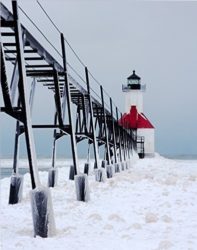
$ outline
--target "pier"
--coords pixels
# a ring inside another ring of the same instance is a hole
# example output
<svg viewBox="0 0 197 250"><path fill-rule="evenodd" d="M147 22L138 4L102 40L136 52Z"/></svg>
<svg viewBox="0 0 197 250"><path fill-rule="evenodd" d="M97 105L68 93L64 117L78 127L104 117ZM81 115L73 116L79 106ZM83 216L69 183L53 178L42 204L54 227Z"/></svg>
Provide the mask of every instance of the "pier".
<svg viewBox="0 0 197 250"><path fill-rule="evenodd" d="M21 134L25 136L32 190L32 195L31 193L34 228L34 236L47 237L51 235L54 218L51 212L51 202L50 189L47 187L43 187L40 181L37 163L36 149L33 132L34 129L53 129L52 160L51 168L49 172L48 186L53 187L57 184L55 163L56 159L57 141L65 136L69 136L72 155L73 163L70 169L70 179L75 180L76 188L76 196L79 201L89 201L88 186L88 172L89 168L88 161L83 170L79 168L77 146L82 141L87 140L87 150L92 144L94 153L94 163L95 181L104 181L105 177L112 178L114 173L129 168L129 161L132 157L133 151L139 149L144 153L144 141L136 135L136 129L127 129L122 118L122 114L114 103L112 98L106 94L104 87L98 83L99 92L94 89L91 84L91 80L94 76L89 71L87 66L83 65L84 71L84 75L80 81L75 79L70 69L75 70L70 64L66 54L66 40L63 33L59 33L59 42L62 51L58 51L61 58L59 61L36 39L20 21L19 8L17 1L12 1L12 13L1 2L1 80L2 96L4 105L0 110L16 120L16 125L13 162L13 175L11 178L9 204L15 204L21 201L22 177L18 175L19 142ZM46 94L52 91L54 96L53 100L55 107L55 112L52 117L53 123L35 124L32 121L32 110L34 106L34 96L36 92L36 86L42 84L46 90ZM104 157L99 155L99 149L102 145L105 151ZM11 82L8 81L8 66L12 73ZM43 215L35 214L36 209L39 211L45 211ZM27 85L31 82L31 86ZM121 125L119 120L122 120Z"/></svg>

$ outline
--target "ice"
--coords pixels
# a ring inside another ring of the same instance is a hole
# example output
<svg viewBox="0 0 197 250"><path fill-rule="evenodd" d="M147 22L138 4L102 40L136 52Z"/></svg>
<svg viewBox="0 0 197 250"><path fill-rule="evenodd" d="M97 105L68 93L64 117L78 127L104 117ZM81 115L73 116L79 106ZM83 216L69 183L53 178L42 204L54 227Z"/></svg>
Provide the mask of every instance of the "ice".
<svg viewBox="0 0 197 250"><path fill-rule="evenodd" d="M53 209L51 197L50 189L40 186L30 192L31 198L32 215L34 228L34 237L39 236L44 238L49 237L55 235L55 225Z"/></svg>
<svg viewBox="0 0 197 250"><path fill-rule="evenodd" d="M107 161L106 160L102 160L101 165L102 168L105 168L107 164Z"/></svg>
<svg viewBox="0 0 197 250"><path fill-rule="evenodd" d="M89 174L89 169L90 165L89 167L90 164L89 163L85 163L84 168L84 174L88 174L87 175Z"/></svg>
<svg viewBox="0 0 197 250"><path fill-rule="evenodd" d="M48 187L53 187L57 185L58 175L58 168L51 168L50 170L49 168L48 177Z"/></svg>
<svg viewBox="0 0 197 250"><path fill-rule="evenodd" d="M106 168L107 178L112 178L114 175L114 166L112 165L106 165Z"/></svg>
<svg viewBox="0 0 197 250"><path fill-rule="evenodd" d="M120 166L121 168L120 163L115 163L115 173L119 173L120 171Z"/></svg>
<svg viewBox="0 0 197 250"><path fill-rule="evenodd" d="M125 169L125 162L122 162L121 165L121 170L124 171Z"/></svg>
<svg viewBox="0 0 197 250"><path fill-rule="evenodd" d="M153 158L138 160L137 155L134 161L134 153L131 162L130 168L124 171L115 174L113 178L108 179L104 182L96 182L93 168L94 162L90 162L90 170L88 178L91 198L90 202L82 202L76 201L75 182L68 180L69 172L69 167L63 167L71 165L71 161L57 161L58 173L58 185L50 190L54 211L54 216L56 224L56 234L52 237L43 239L39 237L34 238L29 191L30 193L31 187L30 177L28 173L24 177L23 194L23 201L13 206L8 205L10 178L5 178L0 181L1 194L0 198L1 202L0 231L1 229L0 249L5 250L19 250L26 249L33 250L37 249L60 250L65 249L107 250L111 249L118 250L122 249L127 250L133 249L138 250L151 250L166 249L175 250L196 249L197 243L197 237L196 233L197 223L196 210L197 212L197 161L180 161L167 159L158 155ZM40 172L40 177L41 183L47 184L48 172ZM86 159L79 163L82 170Z"/></svg>
<svg viewBox="0 0 197 250"><path fill-rule="evenodd" d="M69 180L74 180L75 172L74 167L72 164L70 167L69 176Z"/></svg>
<svg viewBox="0 0 197 250"><path fill-rule="evenodd" d="M99 169L95 169L95 180L99 182L105 182L106 180L106 172L105 168L101 168Z"/></svg>
<svg viewBox="0 0 197 250"><path fill-rule="evenodd" d="M89 187L88 178L87 174L77 174L79 175L75 175L74 180L75 180L75 184L77 200L80 201L84 201L86 202L90 200L90 194Z"/></svg>
<svg viewBox="0 0 197 250"><path fill-rule="evenodd" d="M10 187L9 204L15 204L19 202L21 202L22 198L23 186L23 176L22 176L18 174L14 174L11 176Z"/></svg>

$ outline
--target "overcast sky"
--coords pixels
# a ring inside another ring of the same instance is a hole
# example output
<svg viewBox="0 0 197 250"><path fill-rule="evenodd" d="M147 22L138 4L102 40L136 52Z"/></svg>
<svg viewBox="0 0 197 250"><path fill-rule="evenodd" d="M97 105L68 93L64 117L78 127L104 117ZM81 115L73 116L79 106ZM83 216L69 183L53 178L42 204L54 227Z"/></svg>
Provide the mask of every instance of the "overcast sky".
<svg viewBox="0 0 197 250"><path fill-rule="evenodd" d="M71 44L85 64L112 97L119 108L124 112L124 96L121 90L122 84L126 83L126 78L135 70L147 87L144 97L144 112L154 125L156 130L156 151L162 154L197 154L197 116L196 112L197 102L197 33L196 29L197 19L197 2L159 2L115 0L97 1L74 0L70 1L66 0L40 0L40 2ZM60 48L59 35L42 12L36 1L26 0L20 0L19 4L43 31L56 47ZM15 121L1 113L1 133L2 155L6 156L13 152L13 141L14 135L13 130ZM26 19L20 12L22 22L45 46L51 53L55 53ZM48 133L44 141L37 147L39 155L50 155ZM68 61L82 74L82 70L68 49ZM10 0L3 1L9 8ZM36 104L34 114L38 112ZM47 98L53 98L50 94Z"/></svg>

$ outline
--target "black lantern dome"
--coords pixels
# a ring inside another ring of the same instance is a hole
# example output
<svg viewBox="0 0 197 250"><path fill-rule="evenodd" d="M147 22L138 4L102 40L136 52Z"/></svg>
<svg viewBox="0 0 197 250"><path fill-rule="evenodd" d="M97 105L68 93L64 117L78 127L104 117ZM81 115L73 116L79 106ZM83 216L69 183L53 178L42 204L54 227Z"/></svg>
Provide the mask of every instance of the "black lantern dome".
<svg viewBox="0 0 197 250"><path fill-rule="evenodd" d="M141 87L140 82L141 78L137 75L135 74L135 70L133 70L133 74L131 75L127 78L128 82L128 87L131 89L140 89Z"/></svg>

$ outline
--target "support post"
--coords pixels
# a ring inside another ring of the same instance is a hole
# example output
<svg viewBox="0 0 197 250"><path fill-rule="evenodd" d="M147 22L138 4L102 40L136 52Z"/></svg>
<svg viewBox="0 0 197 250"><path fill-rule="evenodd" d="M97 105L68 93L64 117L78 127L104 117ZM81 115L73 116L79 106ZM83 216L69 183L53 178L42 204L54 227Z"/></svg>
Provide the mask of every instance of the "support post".
<svg viewBox="0 0 197 250"><path fill-rule="evenodd" d="M14 175L11 176L10 186L9 201L8 203L14 205L12 204L16 204L22 200L23 181L23 176L14 174Z"/></svg>
<svg viewBox="0 0 197 250"><path fill-rule="evenodd" d="M21 133L19 120L17 120L16 124L15 143L14 149L13 168L13 175L11 176L10 189L9 200L9 204L15 204L21 201L22 200L23 182L23 176L18 174L18 170L19 150L19 140ZM35 90L35 85L36 81L34 78L33 81L31 85L31 88L29 101L30 109L30 110L32 114L33 102ZM20 106L20 100L18 97L18 101L17 105L19 109ZM17 78L18 78L18 76L14 76Z"/></svg>
<svg viewBox="0 0 197 250"><path fill-rule="evenodd" d="M122 127L122 133L123 145L123 149L124 161L126 161L126 155L125 142L125 131L123 125ZM121 112L121 121L123 121L122 117L123 117Z"/></svg>
<svg viewBox="0 0 197 250"><path fill-rule="evenodd" d="M1 49L1 77L0 82L1 80L2 93L4 101L4 102L6 109L10 111L10 112L13 111L12 107L12 103L11 99L10 92L7 80L6 70L5 63L5 59L4 52L2 47L2 43L0 43Z"/></svg>
<svg viewBox="0 0 197 250"><path fill-rule="evenodd" d="M27 86L26 88L27 82L25 72L25 66L24 57L23 44L21 26L18 16L18 8L17 1L13 1L12 3L13 7L13 12L15 23L16 46L17 53L18 65L19 76L20 80L18 85L21 104L25 135L26 141L27 151L29 163L30 173L32 186L33 190L37 185L41 184L40 183L38 174L37 163L34 140L33 135L29 104L27 100Z"/></svg>
<svg viewBox="0 0 197 250"><path fill-rule="evenodd" d="M70 126L71 136L71 144L73 160L74 169L75 175L77 175L79 171L78 170L78 160L77 153L76 138L74 128L73 120L72 116L71 103L71 96L69 83L68 76L67 68L66 53L64 37L63 33L61 33L61 39L62 55L63 59L64 77L64 81L66 93L68 110L68 117Z"/></svg>
<svg viewBox="0 0 197 250"><path fill-rule="evenodd" d="M18 85L20 101L22 110L22 121L24 124L24 129L26 141L27 151L29 163L30 172L32 188L31 195L32 213L34 228L34 236L50 237L52 230L54 234L55 229L53 213L52 204L50 193L48 189L42 187L40 183L37 166L37 162L35 148L32 126L30 111L30 107L27 98L27 85L25 64L24 57L23 45L21 25L19 21L18 12L18 5L17 1L12 1L13 12L15 28L15 36L18 64L19 78L20 80Z"/></svg>
<svg viewBox="0 0 197 250"><path fill-rule="evenodd" d="M55 168L56 154L56 129L54 129L53 136L53 140L52 155L52 168ZM54 123L56 126L57 120L57 112L55 114Z"/></svg>
<svg viewBox="0 0 197 250"><path fill-rule="evenodd" d="M79 174L75 176L75 182L76 192L76 196L78 201L88 202L90 199L90 194L89 189L88 178L87 174Z"/></svg>
<svg viewBox="0 0 197 250"><path fill-rule="evenodd" d="M90 89L89 76L87 67L85 67L85 72L87 87L89 103L90 115L90 123L92 128L93 142L94 153L95 161L94 168L98 168L99 164L98 162L99 158L98 149L98 144L96 138L96 133L94 123L93 110L91 96Z"/></svg>
<svg viewBox="0 0 197 250"><path fill-rule="evenodd" d="M52 167L53 168L49 169L48 174L48 187L52 187L56 186L57 182L57 178L58 172L56 167L55 169L56 157L56 129L54 129L53 138L52 156ZM57 113L56 111L54 121L54 125L58 124L57 123Z"/></svg>
<svg viewBox="0 0 197 250"><path fill-rule="evenodd" d="M13 167L13 173L16 174L18 173L18 166L19 150L19 144L20 128L20 123L17 119L16 126L15 141L14 152Z"/></svg>
<svg viewBox="0 0 197 250"><path fill-rule="evenodd" d="M133 134L132 129L130 129L130 138L129 142L130 152L130 156L132 156L133 144L133 139L132 132Z"/></svg>
<svg viewBox="0 0 197 250"><path fill-rule="evenodd" d="M87 125L86 112L86 110L85 97L86 96L82 95L82 99L83 111L82 109L83 115L83 119L84 131L86 135L88 131L87 129Z"/></svg>
<svg viewBox="0 0 197 250"><path fill-rule="evenodd" d="M118 134L119 136L118 135L119 139L119 150L120 160L122 163L122 144L121 133L120 129L121 131L121 129L119 125L118 123ZM118 122L118 118L119 120L118 113L118 109L116 106L116 112L117 124Z"/></svg>
<svg viewBox="0 0 197 250"><path fill-rule="evenodd" d="M111 163L110 155L109 144L108 136L107 127L106 115L105 110L105 106L103 92L103 88L100 84L101 99L102 105L103 116L104 120L104 129L106 140L106 145L107 155L107 159L106 159L108 163L109 166Z"/></svg>
<svg viewBox="0 0 197 250"><path fill-rule="evenodd" d="M55 100L57 113L59 125L62 126L63 126L62 112L61 99L60 94L59 83L58 74L56 70L55 69L54 67L54 76L55 92Z"/></svg>
<svg viewBox="0 0 197 250"><path fill-rule="evenodd" d="M20 127L20 123L17 119L16 125L15 142L14 150L13 169L13 173L11 177L10 183L9 202L7 203L14 205L12 204L16 204L22 200L23 181L23 176L20 176L18 173L18 168L19 150L19 145ZM18 101L18 107L20 103L20 102L19 98Z"/></svg>
<svg viewBox="0 0 197 250"><path fill-rule="evenodd" d="M115 163L117 163L117 149L116 140L115 127L114 122L113 111L113 107L112 100L110 97L110 106L111 112L112 126L113 139L114 147L113 145L114 151L114 155Z"/></svg>

